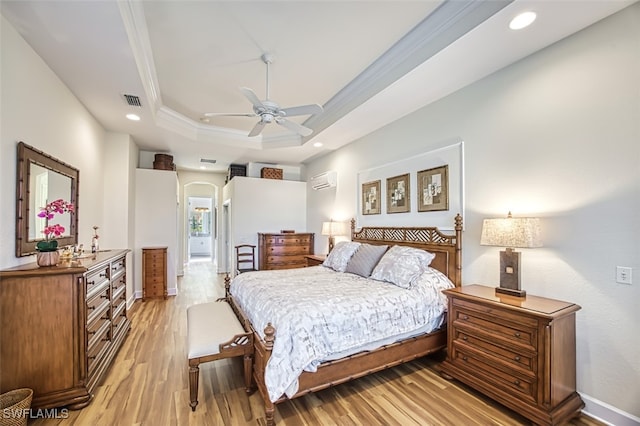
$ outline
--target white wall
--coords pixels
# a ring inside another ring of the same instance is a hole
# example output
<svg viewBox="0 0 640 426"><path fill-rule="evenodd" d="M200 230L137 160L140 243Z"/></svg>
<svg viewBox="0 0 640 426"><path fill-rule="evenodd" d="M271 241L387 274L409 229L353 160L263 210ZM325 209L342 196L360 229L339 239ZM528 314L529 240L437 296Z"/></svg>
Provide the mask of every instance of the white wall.
<svg viewBox="0 0 640 426"><path fill-rule="evenodd" d="M229 241L229 248L233 249L234 245L245 244L258 245L258 233L279 232L284 229L292 229L298 232L308 232L306 214L307 195L305 182L278 180L236 176L224 187L223 196L225 202L230 201L230 208L231 230Z"/></svg>
<svg viewBox="0 0 640 426"><path fill-rule="evenodd" d="M503 216L510 210L516 215L535 215L542 218L544 248L523 250L522 281L527 293L575 302L583 307L577 314L577 387L587 401L587 411L610 405L627 413L626 420L640 417L640 341L638 337L640 282L640 3L635 5L493 75L308 165L307 176L331 169L340 173L336 191L309 191L307 215L310 231L319 232L320 224L326 217L349 218L356 214L357 197L356 172L430 150L442 141L458 138L465 140L466 209L463 258L463 284L482 283L493 287L498 281L498 248L479 246L482 219ZM615 265L633 266L634 285L628 286L615 283ZM425 226L429 224L429 213L423 213ZM326 242L317 241L317 251ZM614 419L615 409L606 413Z"/></svg>
<svg viewBox="0 0 640 426"><path fill-rule="evenodd" d="M22 141L63 161L80 170L78 210L79 218L79 242L89 248L94 225L102 226L103 220L104 158L105 131L85 109L69 90L5 19L1 17L0 58L0 177L0 197L3 207L0 212L0 269L36 261L34 256L15 258L16 146L17 142Z"/></svg>
<svg viewBox="0 0 640 426"><path fill-rule="evenodd" d="M177 294L178 217L178 210L179 206L177 197L178 189L176 172L150 169L136 169L135 183L136 187L135 218L135 239L134 254L135 276L134 287L136 298L142 297L142 247L167 247L167 288L169 296Z"/></svg>
<svg viewBox="0 0 640 426"><path fill-rule="evenodd" d="M111 133L107 133L104 152L104 189L103 193L106 200L104 204L103 220L102 225L98 231L100 248L104 249L111 248L133 248L135 244L135 172L138 159L138 149L130 135ZM129 309L134 301L134 290L133 286L135 273L133 258L133 253L129 253L126 259L129 269L126 292Z"/></svg>

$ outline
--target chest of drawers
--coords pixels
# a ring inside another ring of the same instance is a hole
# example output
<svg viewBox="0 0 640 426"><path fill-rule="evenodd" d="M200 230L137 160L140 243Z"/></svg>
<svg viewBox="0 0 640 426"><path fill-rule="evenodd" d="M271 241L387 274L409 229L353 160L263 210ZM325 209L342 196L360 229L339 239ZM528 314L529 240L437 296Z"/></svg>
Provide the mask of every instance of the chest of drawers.
<svg viewBox="0 0 640 426"><path fill-rule="evenodd" d="M314 254L314 233L281 233L277 234L265 233L259 233L259 270L272 269L285 269L307 267L307 261L305 255Z"/></svg>
<svg viewBox="0 0 640 426"><path fill-rule="evenodd" d="M130 250L113 250L98 253L91 257L62 263L56 266L39 268L35 263L0 271L0 363L2 367L1 392L24 387L34 389L32 408L36 409L66 406L72 409L81 408L90 403L93 391L112 363L130 328L126 310L126 280L127 272L126 255Z"/></svg>
<svg viewBox="0 0 640 426"><path fill-rule="evenodd" d="M143 300L150 298L167 298L167 247L148 247L142 249L142 263L143 285Z"/></svg>
<svg viewBox="0 0 640 426"><path fill-rule="evenodd" d="M576 391L575 340L575 312L581 308L575 304L529 295L525 298L509 296L496 296L494 288L477 285L472 285L443 291L448 297L448 334L447 357L441 366L443 376L457 379L485 394L538 424L547 425L558 424L578 414L584 405Z"/></svg>

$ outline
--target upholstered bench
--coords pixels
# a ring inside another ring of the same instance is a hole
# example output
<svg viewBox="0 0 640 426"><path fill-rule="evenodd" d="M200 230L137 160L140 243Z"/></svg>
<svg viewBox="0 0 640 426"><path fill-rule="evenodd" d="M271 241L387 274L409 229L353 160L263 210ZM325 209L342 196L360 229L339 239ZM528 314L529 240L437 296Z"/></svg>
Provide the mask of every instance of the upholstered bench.
<svg viewBox="0 0 640 426"><path fill-rule="evenodd" d="M189 381L190 395L190 406L194 412L198 403L199 364L237 356L244 356L244 377L246 392L250 392L252 370L253 338L252 334L245 331L228 303L223 301L191 305L187 310L188 348Z"/></svg>

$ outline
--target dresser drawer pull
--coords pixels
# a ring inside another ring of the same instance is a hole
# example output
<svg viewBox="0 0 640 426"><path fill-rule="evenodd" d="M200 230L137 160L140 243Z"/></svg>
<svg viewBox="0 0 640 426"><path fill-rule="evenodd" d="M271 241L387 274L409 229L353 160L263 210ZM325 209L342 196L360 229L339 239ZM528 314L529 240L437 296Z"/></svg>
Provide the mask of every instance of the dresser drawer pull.
<svg viewBox="0 0 640 426"><path fill-rule="evenodd" d="M463 361L467 361L468 360L467 356L464 356L462 357Z"/></svg>
<svg viewBox="0 0 640 426"><path fill-rule="evenodd" d="M466 315L463 315L462 318L463 320L467 320L470 318Z"/></svg>
<svg viewBox="0 0 640 426"><path fill-rule="evenodd" d="M109 297L108 295L104 295L104 294L99 297L103 299L108 299Z"/></svg>
<svg viewBox="0 0 640 426"><path fill-rule="evenodd" d="M520 336L521 336L519 332L516 332L514 335L515 337L520 338Z"/></svg>
<svg viewBox="0 0 640 426"><path fill-rule="evenodd" d="M89 311L91 311L95 309L95 306L88 306L87 309Z"/></svg>
<svg viewBox="0 0 640 426"><path fill-rule="evenodd" d="M106 278L107 277L107 273L106 272L104 273L100 273L99 276L103 278Z"/></svg>
<svg viewBox="0 0 640 426"><path fill-rule="evenodd" d="M514 383L516 386L520 386L520 382L519 380L515 380Z"/></svg>
<svg viewBox="0 0 640 426"><path fill-rule="evenodd" d="M465 336L462 336L462 339L466 341L468 340L468 338L465 334Z"/></svg>
<svg viewBox="0 0 640 426"><path fill-rule="evenodd" d="M515 356L515 361L520 361L521 360L520 356Z"/></svg>
<svg viewBox="0 0 640 426"><path fill-rule="evenodd" d="M93 355L94 356L89 356L88 359L91 360L95 360L97 356Z"/></svg>
<svg viewBox="0 0 640 426"><path fill-rule="evenodd" d="M89 335L93 335L97 332L95 331L88 331L87 334Z"/></svg>

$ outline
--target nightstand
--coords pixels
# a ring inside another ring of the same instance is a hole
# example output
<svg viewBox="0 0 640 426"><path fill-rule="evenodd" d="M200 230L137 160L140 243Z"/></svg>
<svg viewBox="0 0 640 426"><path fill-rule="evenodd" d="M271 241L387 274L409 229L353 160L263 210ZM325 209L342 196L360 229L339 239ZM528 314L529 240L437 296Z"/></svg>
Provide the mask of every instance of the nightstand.
<svg viewBox="0 0 640 426"><path fill-rule="evenodd" d="M307 267L321 265L324 261L326 259L326 255L305 255L305 258L307 263Z"/></svg>
<svg viewBox="0 0 640 426"><path fill-rule="evenodd" d="M478 285L470 285L443 291L448 297L447 359L441 364L441 372L444 378L455 378L528 418L537 424L546 425L558 424L577 415L584 405L576 391L576 358L575 313L581 308L576 304L529 295L522 298L504 295L497 296L494 288Z"/></svg>

